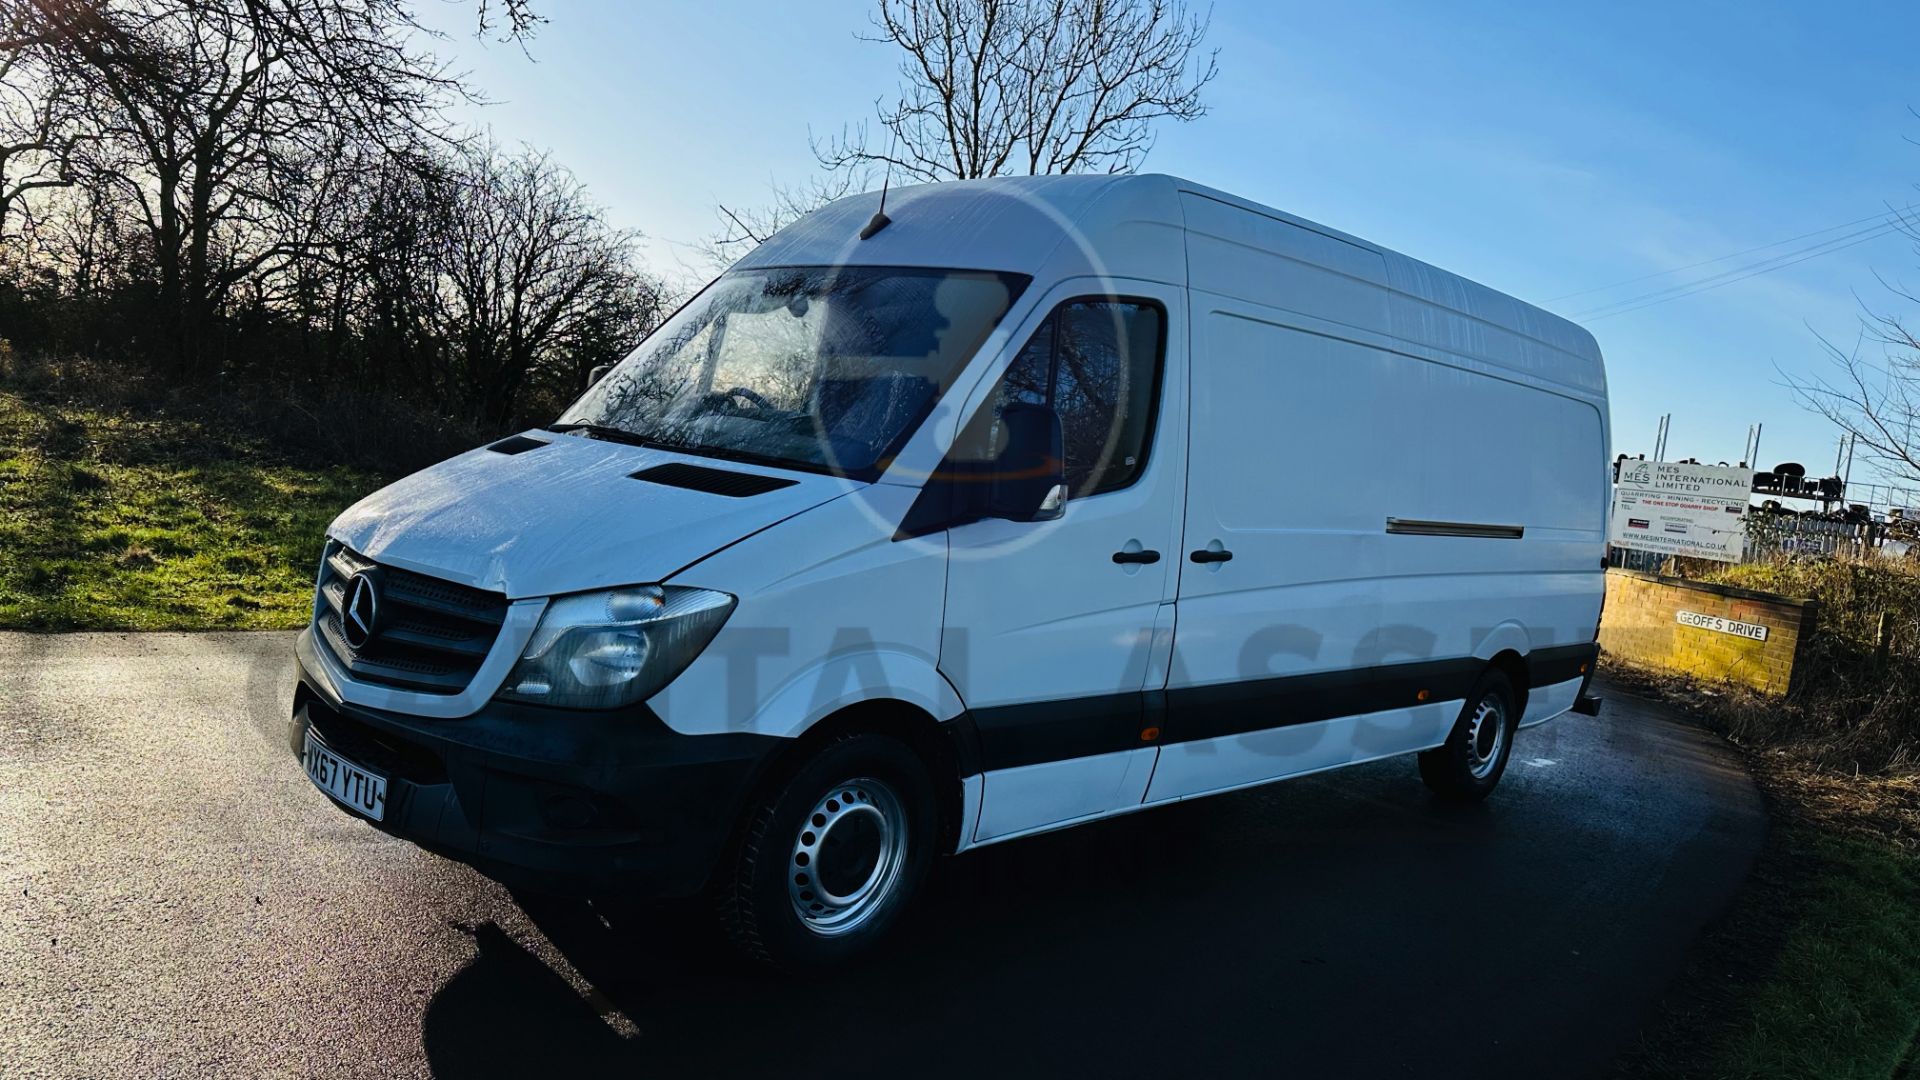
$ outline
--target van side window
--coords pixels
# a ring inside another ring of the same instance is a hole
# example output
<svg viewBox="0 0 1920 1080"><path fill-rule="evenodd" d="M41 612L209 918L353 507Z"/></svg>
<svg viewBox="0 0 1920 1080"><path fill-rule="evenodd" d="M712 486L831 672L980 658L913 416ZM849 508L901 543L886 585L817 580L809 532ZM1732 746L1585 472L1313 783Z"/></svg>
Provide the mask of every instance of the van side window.
<svg viewBox="0 0 1920 1080"><path fill-rule="evenodd" d="M1071 498L1084 498L1129 486L1143 470L1158 400L1164 317L1158 305L1130 300L1075 300L1058 307L1027 342L961 440L979 449L972 456L985 460L998 442L992 429L1002 407L1013 402L1051 405L1062 417L1066 473Z"/></svg>

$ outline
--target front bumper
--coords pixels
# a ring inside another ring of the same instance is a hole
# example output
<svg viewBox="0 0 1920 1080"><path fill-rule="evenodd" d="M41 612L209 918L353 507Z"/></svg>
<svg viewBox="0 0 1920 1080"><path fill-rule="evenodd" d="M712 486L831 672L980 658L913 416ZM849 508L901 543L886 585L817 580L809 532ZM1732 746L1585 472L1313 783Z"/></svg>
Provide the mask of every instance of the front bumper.
<svg viewBox="0 0 1920 1080"><path fill-rule="evenodd" d="M468 718L432 719L347 704L319 676L310 629L300 634L289 743L300 755L308 729L337 753L388 778L386 820L369 824L516 886L563 893L680 897L700 891L717 865L751 789L784 740L745 733L691 736L674 732L643 705L603 713L492 702Z"/></svg>

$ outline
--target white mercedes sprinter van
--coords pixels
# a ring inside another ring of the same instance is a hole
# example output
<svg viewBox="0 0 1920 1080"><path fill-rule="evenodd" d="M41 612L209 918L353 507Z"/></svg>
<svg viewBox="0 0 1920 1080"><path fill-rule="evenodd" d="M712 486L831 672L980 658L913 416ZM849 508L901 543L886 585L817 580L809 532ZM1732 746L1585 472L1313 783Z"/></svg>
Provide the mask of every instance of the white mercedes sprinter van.
<svg viewBox="0 0 1920 1080"><path fill-rule="evenodd" d="M1174 177L995 178L844 198L785 229L707 287L559 418L399 481L348 510L329 528L310 627L300 635L291 743L315 785L380 828L505 879L591 894L710 895L732 939L753 956L790 966L828 963L869 945L893 924L936 855L1382 757L1410 753L1439 797L1478 800L1499 781L1519 729L1599 702L1588 695L1602 595L1609 446L1603 361L1591 336L1563 319L1368 242Z"/></svg>

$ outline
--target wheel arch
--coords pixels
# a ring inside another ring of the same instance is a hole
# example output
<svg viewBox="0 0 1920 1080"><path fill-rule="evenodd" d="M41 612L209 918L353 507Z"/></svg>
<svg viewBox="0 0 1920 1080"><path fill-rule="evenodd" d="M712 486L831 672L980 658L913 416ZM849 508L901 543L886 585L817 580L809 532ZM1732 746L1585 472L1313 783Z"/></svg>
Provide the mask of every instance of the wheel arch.
<svg viewBox="0 0 1920 1080"><path fill-rule="evenodd" d="M856 734L875 734L892 738L906 745L921 761L940 797L936 809L940 827L938 852L951 853L958 848L965 813L964 779L972 752L966 740L967 734L956 721L943 722L918 704L900 699L875 698L854 702L823 716L782 747L760 777L756 791L782 783L817 751L839 737Z"/></svg>
<svg viewBox="0 0 1920 1080"><path fill-rule="evenodd" d="M1487 662L1485 670L1500 670L1509 677L1516 697L1515 706L1520 715L1524 717L1530 686L1530 669L1527 657L1531 650L1531 639L1525 627L1517 621L1508 619L1480 634L1472 655Z"/></svg>
<svg viewBox="0 0 1920 1080"><path fill-rule="evenodd" d="M1499 651L1489 659L1487 670L1497 670L1506 675L1513 689L1515 698L1514 705L1516 711L1515 724L1525 717L1530 687L1530 667L1525 656L1517 650L1509 648Z"/></svg>

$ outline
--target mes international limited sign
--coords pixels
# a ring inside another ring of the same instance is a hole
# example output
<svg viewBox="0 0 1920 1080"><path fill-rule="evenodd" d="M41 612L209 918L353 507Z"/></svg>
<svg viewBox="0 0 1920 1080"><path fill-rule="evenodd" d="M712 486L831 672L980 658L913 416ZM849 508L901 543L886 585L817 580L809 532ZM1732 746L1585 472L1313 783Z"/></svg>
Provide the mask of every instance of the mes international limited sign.
<svg viewBox="0 0 1920 1080"><path fill-rule="evenodd" d="M1733 562L1740 559L1744 546L1744 517L1752 489L1753 469L1678 463L1629 460L1621 461L1609 528L1609 544L1620 547Z"/></svg>

